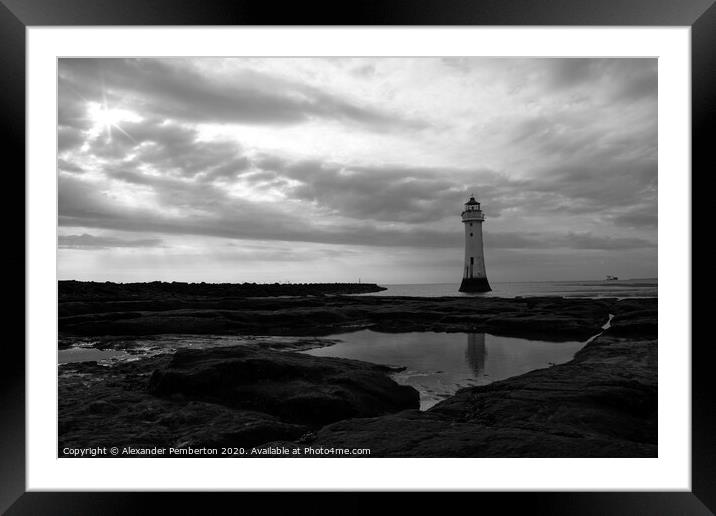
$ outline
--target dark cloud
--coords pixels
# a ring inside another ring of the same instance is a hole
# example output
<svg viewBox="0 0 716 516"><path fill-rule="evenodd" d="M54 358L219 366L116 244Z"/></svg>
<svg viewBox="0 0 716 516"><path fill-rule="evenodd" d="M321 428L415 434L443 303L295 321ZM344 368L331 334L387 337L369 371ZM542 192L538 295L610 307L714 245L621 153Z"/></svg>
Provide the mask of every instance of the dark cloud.
<svg viewBox="0 0 716 516"><path fill-rule="evenodd" d="M62 221L71 220L80 222L84 220L104 220L106 225L111 225L113 219L122 218L124 211L121 206L115 205L107 193L102 191L93 183L79 179L71 175L61 174L58 179L58 210L60 226L66 225ZM78 227L83 224L73 224ZM93 227L102 227L100 224Z"/></svg>
<svg viewBox="0 0 716 516"><path fill-rule="evenodd" d="M450 232L422 227L418 224L388 225L360 220L348 220L333 226L327 226L313 222L309 216L302 218L294 211L290 217L282 216L280 209L270 204L252 202L229 197L222 189L206 185L201 188L178 179L150 177L127 171L115 171L110 175L114 179L156 188L159 195L159 203L151 209L141 206L129 208L113 203L108 194L99 192L79 179L61 176L59 206L60 226L88 227L126 231L164 233L178 235L203 235L237 239L272 240L379 246L447 247L456 248L462 244L462 233L458 230ZM570 248L575 249L627 249L654 246L652 242L639 238L604 237L587 233L509 233L491 232L485 237L490 248L525 249ZM169 215L178 208L185 210L189 215Z"/></svg>
<svg viewBox="0 0 716 516"><path fill-rule="evenodd" d="M63 159L58 159L58 170L62 172L77 173L84 173L85 171L83 168L73 163L67 161Z"/></svg>
<svg viewBox="0 0 716 516"><path fill-rule="evenodd" d="M517 120L511 124L507 124L501 128L508 136L509 145L517 146L523 151L529 151L540 157L540 161L556 159L590 165L594 163L599 163L623 160L627 158L645 160L655 159L657 150L656 118L649 118L646 122L640 121L639 131L625 134L617 128L613 131L605 131L598 127L594 128L595 112L549 113Z"/></svg>
<svg viewBox="0 0 716 516"><path fill-rule="evenodd" d="M469 169L393 166L351 166L312 160L292 162L269 156L261 156L254 161L255 166L265 170L245 177L263 179L266 172L271 177L284 177L301 183L290 189L291 197L314 203L344 217L383 222L414 223L436 222L448 217L455 217L467 195L472 193L490 200L490 217L498 217L503 209L513 206L515 196L524 195L527 183L523 181L513 181L489 169Z"/></svg>
<svg viewBox="0 0 716 516"><path fill-rule="evenodd" d="M121 124L126 135L116 129L111 139L100 137L87 142L87 149L81 154L104 160L118 160L122 158L123 167L138 167L142 165L148 165L163 174L175 174L188 177L193 177L199 174L206 174L207 178L225 177L246 169L248 163L241 153L241 148L236 142L218 140L200 141L197 130L174 124L161 122L155 119L146 119L140 122Z"/></svg>
<svg viewBox="0 0 716 516"><path fill-rule="evenodd" d="M491 233L485 236L486 245L495 249L557 249L561 248L568 249L597 250L625 250L630 249L653 248L657 244L641 238L614 237L594 235L588 232L582 233L567 232L569 233Z"/></svg>
<svg viewBox="0 0 716 516"><path fill-rule="evenodd" d="M656 97L655 61L555 60L538 73L526 68L525 75L533 85L548 85L550 95L596 88L615 105L636 101L638 109L624 108L623 127L606 130L598 122L609 113L602 105L549 110L529 109L525 114L486 122L487 128L505 141L504 154L522 156L521 173L484 166L478 159L473 167L424 166L410 155L400 162L382 163L358 152L356 163L325 158L296 158L250 147L250 141L202 137L198 122L259 124L280 127L318 118L361 125L375 133L399 126L402 138L410 138L420 123L296 82L245 69L229 77L202 73L186 60L69 60L60 61L59 190L59 225L81 233L60 237L60 248L155 247L163 242L157 238L124 238L92 235L81 231L220 237L229 241L299 242L359 246L451 249L449 256L464 243L458 215L467 195L474 192L483 202L489 220L498 219L485 233L486 247L517 253L530 250L638 251L655 248L657 168L656 163L656 114L639 102ZM104 101L140 114L142 119L124 121L110 134L92 134L85 104ZM380 71L368 65L344 71L368 82ZM474 60L448 59L445 66L470 75ZM562 225L545 224L542 231L531 231L534 225L519 226L531 216L537 221L559 220ZM563 222L574 216L588 222Z"/></svg>
<svg viewBox="0 0 716 516"><path fill-rule="evenodd" d="M237 175L249 169L250 165L250 161L247 157L234 154L222 164L211 167L205 174L204 179L209 181L222 179L227 180L235 179Z"/></svg>
<svg viewBox="0 0 716 516"><path fill-rule="evenodd" d="M310 216L303 217L281 213L275 206L229 198L218 190L199 192L189 186L182 188L176 184L152 210L141 206L129 208L116 205L105 195L90 189L68 184L74 179L63 178L60 184L59 226L95 228L139 232L163 233L177 235L199 235L251 240L272 240L380 246L456 246L460 235L425 229L399 229L361 222L349 221L340 225L326 227L311 220ZM187 211L187 215L170 215L178 207ZM165 205L172 209L162 210Z"/></svg>
<svg viewBox="0 0 716 516"><path fill-rule="evenodd" d="M439 220L448 215L464 195L463 188L451 181L441 178L439 172L434 169L382 167L359 167L341 166L314 161L305 161L289 164L268 161L272 164L271 170L290 179L299 181L300 185L291 190L292 197L317 204L344 217L382 221L416 223Z"/></svg>
<svg viewBox="0 0 716 516"><path fill-rule="evenodd" d="M98 138L86 152L110 162L101 172L108 179L148 188L154 194L155 206L129 208L114 200L110 191L102 190L81 179L61 175L59 202L60 223L66 226L218 236L227 238L296 241L383 246L460 246L460 231L449 233L420 225L457 217L466 195L472 193L489 200L488 217L498 218L503 210L518 208L525 211L606 214L610 208L630 201L656 178L655 163L641 169L633 163L613 170L604 163L590 167L559 167L541 171L537 179L515 181L487 169L466 170L392 166L345 166L313 160L291 161L267 154L253 158L243 155L236 142L198 141L194 129L148 121L127 126L136 137L132 140L119 138L112 144ZM610 249L644 245L640 240L606 240L578 234L546 239L524 234L496 234L490 246L510 248L541 248L545 246ZM290 197L294 212L286 218L271 205L232 197L222 185L211 182L224 179L230 187L236 180L255 189L278 188ZM315 211L336 217L332 226L318 225L309 220ZM149 165L158 172L142 172L139 165ZM62 169L80 168L63 159ZM113 157L131 154L129 161ZM301 206L309 209L301 217Z"/></svg>
<svg viewBox="0 0 716 516"><path fill-rule="evenodd" d="M607 213L614 207L627 206L635 202L656 196L657 164L655 160L621 160L606 156L602 161L552 167L540 170L535 179L530 182L530 189L545 195L539 199L545 203L540 207L548 211L563 211L577 213L592 213L596 215Z"/></svg>
<svg viewBox="0 0 716 516"><path fill-rule="evenodd" d="M561 247L573 249L596 250L624 250L629 249L652 248L656 248L656 243L642 238L616 237L594 235L590 233L578 233L570 232L565 235L557 237L554 241L554 247Z"/></svg>
<svg viewBox="0 0 716 516"><path fill-rule="evenodd" d="M461 236L460 230L449 233L420 225L453 217L457 223L460 206L469 191L489 201L488 216L495 219L506 209L589 213L596 216L630 200L650 179L652 170L618 170L605 180L608 170L600 166L545 170L537 180L512 181L490 170L449 170L424 167L350 167L310 160L292 162L264 155L254 159L241 155L237 145L218 142L196 142L193 131L149 124L138 131L139 141L121 144L135 156L129 161L115 160L116 165L103 167L102 174L108 179L148 188L154 196L154 205L130 208L115 200L110 189L101 189L80 178L61 175L59 185L60 225L132 231L166 232L172 234L207 235L240 239L277 240L381 246L459 247ZM558 238L533 235L496 233L489 244L496 248L540 248L553 247L615 249L646 245L642 240L599 239L590 235L574 234ZM210 182L219 179L240 182L255 189L277 187L289 195L293 212L287 217L269 204L232 197L222 186ZM310 219L315 210L336 217L330 226L315 223ZM150 165L162 173L146 173L136 167L141 163ZM628 218L624 215L612 219L623 226ZM79 168L62 159L62 169ZM190 141L194 153L183 152L185 143ZM301 206L308 209L302 217Z"/></svg>
<svg viewBox="0 0 716 516"><path fill-rule="evenodd" d="M641 229L656 229L658 221L657 212L657 207L655 203L643 205L615 215L611 217L613 223L618 226Z"/></svg>
<svg viewBox="0 0 716 516"><path fill-rule="evenodd" d="M470 71L472 68L473 59L466 57L444 57L440 58L441 62L446 66L460 73L464 74Z"/></svg>
<svg viewBox="0 0 716 516"><path fill-rule="evenodd" d="M133 239L124 239L113 237L97 236L85 233L77 235L62 235L58 236L58 247L64 249L95 249L118 248L147 247L156 247L162 245L162 240L155 238Z"/></svg>
<svg viewBox="0 0 716 516"><path fill-rule="evenodd" d="M72 154L60 159L60 170L73 171L82 170L72 160L77 161L86 158L103 161L104 165L104 172L109 176L139 184L160 184L162 178L173 176L177 177L194 178L208 182L219 180L230 181L239 174L248 170L250 162L237 142L220 140L200 141L196 130L174 124L164 123L155 120L147 119L140 122L123 123L123 129L129 136L116 130L110 139L103 136L93 139L88 139L83 150L75 150ZM153 173L144 173L139 170L150 168Z"/></svg>
<svg viewBox="0 0 716 516"><path fill-rule="evenodd" d="M364 65L358 66L352 69L351 72L354 76L362 78L370 78L374 76L376 71L375 65L371 64L366 64Z"/></svg>
<svg viewBox="0 0 716 516"><path fill-rule="evenodd" d="M206 215L182 218L147 212L142 209L124 210L120 216L100 199L82 197L87 206L73 206L69 213L62 205L60 213L60 225L90 227L125 231L163 233L177 235L197 235L250 240L269 240L376 246L380 247L459 248L462 244L462 231L447 232L412 226L398 228L377 224L347 223L334 227L324 227L312 223L310 219L285 221L275 209L245 203L227 203L218 198L211 201L215 208L214 212ZM590 233L505 233L492 231L486 234L486 244L492 249L549 249L622 250L655 247L656 243L640 238L626 238L595 235ZM98 206L106 208L104 212L97 212Z"/></svg>
<svg viewBox="0 0 716 516"><path fill-rule="evenodd" d="M238 71L220 82L192 68L184 59L66 59L60 59L59 70L60 95L63 99L59 124L69 124L79 116L78 103L90 100L101 102L106 98L115 106L130 101L134 109L160 117L178 120L196 122L260 124L296 124L317 117L368 125L376 129L387 129L393 127L424 127L423 122L408 119L339 97L301 83L297 83L251 70Z"/></svg>
<svg viewBox="0 0 716 516"><path fill-rule="evenodd" d="M655 100L657 89L657 82L658 63L655 58L625 58L619 59L611 58L607 59L589 58L561 58L544 60L548 65L544 72L544 83L550 90L577 89L593 90L596 85L600 86L612 101L622 101L627 102L645 99Z"/></svg>
<svg viewBox="0 0 716 516"><path fill-rule="evenodd" d="M61 154L76 148L78 147L83 143L85 138L81 130L70 126L58 126L58 153Z"/></svg>
<svg viewBox="0 0 716 516"><path fill-rule="evenodd" d="M268 158L257 160L256 166L267 167L271 177L285 177L299 181L301 185L291 188L291 197L315 203L339 215L364 220L410 223L436 222L454 216L468 193L474 193L487 202L489 218L499 218L506 209L536 214L579 213L605 218L613 209L656 196L657 165L655 160L641 158L623 159L607 150L595 152L594 160L578 161L535 170L530 178L515 180L493 171L482 169L428 168L422 167L355 167L324 163L315 160L290 163ZM257 174L255 178L263 178L263 174Z"/></svg>
<svg viewBox="0 0 716 516"><path fill-rule="evenodd" d="M574 87L583 83L595 80L603 71L603 61L598 59L566 58L546 60L550 65L547 69L547 79L551 88L565 88Z"/></svg>
<svg viewBox="0 0 716 516"><path fill-rule="evenodd" d="M622 207L633 203L655 198L658 178L656 120L652 119L640 130L632 133L598 130L592 124L594 115L553 113L522 119L506 129L510 144L535 157L533 164L528 165L529 174L519 187L530 194L519 203L524 207L549 212L558 211L601 214L615 207Z"/></svg>

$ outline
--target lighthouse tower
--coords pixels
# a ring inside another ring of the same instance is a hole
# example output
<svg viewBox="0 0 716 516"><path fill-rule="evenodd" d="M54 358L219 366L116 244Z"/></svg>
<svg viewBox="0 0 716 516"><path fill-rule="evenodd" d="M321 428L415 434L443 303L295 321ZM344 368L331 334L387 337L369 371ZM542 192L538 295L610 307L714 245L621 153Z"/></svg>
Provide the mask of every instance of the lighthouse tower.
<svg viewBox="0 0 716 516"><path fill-rule="evenodd" d="M469 200L464 204L465 208L461 215L465 230L465 258L462 282L459 289L460 292L486 292L491 291L486 275L483 248L482 224L485 219L483 213L480 208L480 203L475 200L474 196L471 196Z"/></svg>

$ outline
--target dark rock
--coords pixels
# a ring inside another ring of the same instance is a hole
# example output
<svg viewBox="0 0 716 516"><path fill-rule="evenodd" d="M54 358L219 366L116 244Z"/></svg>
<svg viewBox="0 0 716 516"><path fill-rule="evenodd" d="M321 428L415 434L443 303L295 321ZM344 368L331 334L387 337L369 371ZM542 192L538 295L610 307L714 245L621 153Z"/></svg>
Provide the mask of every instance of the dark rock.
<svg viewBox="0 0 716 516"><path fill-rule="evenodd" d="M221 403L232 407L272 414L286 421L312 425L323 424L347 418L380 415L419 406L419 394L411 387L399 385L387 376L388 368L358 361L330 358L321 358L293 352L279 352L242 346L202 350L178 350L166 368L154 372L149 383L149 392L161 396L182 396L188 399L198 399Z"/></svg>
<svg viewBox="0 0 716 516"><path fill-rule="evenodd" d="M645 337L656 338L658 335L658 299L626 299L618 301L613 308L615 315L611 322L610 334L615 336L632 337Z"/></svg>
<svg viewBox="0 0 716 516"><path fill-rule="evenodd" d="M488 385L463 389L426 412L406 411L383 417L343 421L326 426L308 443L314 447L370 448L373 457L657 457L657 362L655 341L632 341L604 335L589 344L569 363L535 371Z"/></svg>
<svg viewBox="0 0 716 516"><path fill-rule="evenodd" d="M612 327L582 349L571 362L486 385L462 390L426 412L403 409L417 407L417 393L388 379L386 367L346 360L314 357L289 351L322 344L323 340L262 337L261 342L241 347L189 350L108 366L90 362L59 366L59 450L66 446L245 446L279 444L289 447L370 447L372 457L649 457L657 456L657 300L529 298L525 299L358 297L244 299L196 298L175 292L170 300L125 299L67 302L61 310L60 327L68 335L92 335L97 347L131 349L133 339L117 336L189 333L285 335L321 335L368 328L391 332L420 331L483 331L495 334L561 340L591 337L613 313ZM63 337L62 347L74 341Z"/></svg>
<svg viewBox="0 0 716 516"><path fill-rule="evenodd" d="M359 296L331 296L327 297L257 298L253 299L208 297L204 298L178 297L170 299L121 300L81 302L60 302L59 328L63 338L69 336L188 334L300 335L320 336L369 328L386 332L428 331L451 332L486 332L501 335L564 340L585 339L598 332L612 311L614 300L566 299L552 297L515 299L466 297L422 298Z"/></svg>
<svg viewBox="0 0 716 516"><path fill-rule="evenodd" d="M87 407L87 412L93 414L109 414L114 412L115 408L112 403L102 400L91 402Z"/></svg>
<svg viewBox="0 0 716 516"><path fill-rule="evenodd" d="M59 382L59 407L58 427L60 456L65 447L82 448L100 446L147 446L177 447L196 446L251 446L275 439L297 440L310 429L304 426L285 422L268 414L232 408L219 404L196 400L175 400L153 396L146 389L151 371L167 364L169 357L140 360L112 367L102 367L92 363L70 364L61 367Z"/></svg>

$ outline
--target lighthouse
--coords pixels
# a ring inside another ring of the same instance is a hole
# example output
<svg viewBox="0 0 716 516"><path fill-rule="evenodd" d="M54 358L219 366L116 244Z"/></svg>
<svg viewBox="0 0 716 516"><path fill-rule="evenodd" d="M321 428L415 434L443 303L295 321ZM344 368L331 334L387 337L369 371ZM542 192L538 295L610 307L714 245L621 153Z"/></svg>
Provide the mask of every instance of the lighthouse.
<svg viewBox="0 0 716 516"><path fill-rule="evenodd" d="M461 215L465 230L465 258L463 272L463 278L459 290L461 292L489 292L491 289L486 276L483 247L482 224L485 219L480 207L480 203L476 201L474 195L464 204L464 210Z"/></svg>

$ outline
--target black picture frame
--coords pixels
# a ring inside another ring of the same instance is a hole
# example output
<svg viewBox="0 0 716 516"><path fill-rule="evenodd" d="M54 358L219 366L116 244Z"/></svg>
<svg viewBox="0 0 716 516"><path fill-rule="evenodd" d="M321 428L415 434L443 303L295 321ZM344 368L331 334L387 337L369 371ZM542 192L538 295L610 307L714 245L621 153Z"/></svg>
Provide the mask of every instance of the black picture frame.
<svg viewBox="0 0 716 516"><path fill-rule="evenodd" d="M24 283L21 297L19 268L25 270L24 225L18 221L18 208L8 201L24 192L25 142L25 29L29 26L105 25L490 25L690 26L692 31L692 170L701 169L701 178L713 170L714 157L707 128L716 110L716 61L716 7L713 0L535 0L359 0L350 4L337 2L296 2L280 5L269 1L149 0L0 0L0 78L1 134L11 165L7 166L4 209L7 232L16 232L14 246L22 239L22 251L5 255L7 278L17 281L18 298L7 297L5 320L17 328L25 307ZM159 503L165 512L206 513L215 502L224 503L228 513L259 503L265 512L278 503L302 504L306 496L294 492L278 499L264 494L219 493L53 493L25 492L25 351L19 343L25 328L2 344L0 384L0 509L10 515L29 514L121 514L154 512L150 504ZM716 401L710 372L714 351L710 341L692 339L692 492L506 493L472 493L458 496L471 498L468 503L484 512L496 507L502 513L520 510L538 514L713 514L716 508ZM350 505L353 510L374 509L378 495L323 493L319 505L333 511ZM692 200L692 221L698 222L696 209ZM419 501L424 497L419 495L410 498Z"/></svg>

